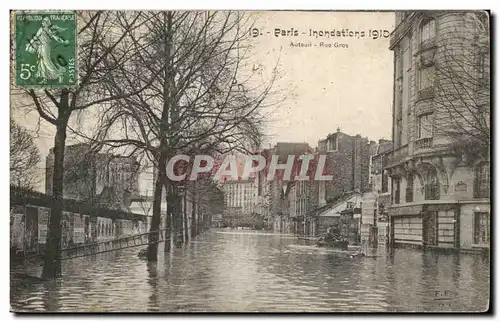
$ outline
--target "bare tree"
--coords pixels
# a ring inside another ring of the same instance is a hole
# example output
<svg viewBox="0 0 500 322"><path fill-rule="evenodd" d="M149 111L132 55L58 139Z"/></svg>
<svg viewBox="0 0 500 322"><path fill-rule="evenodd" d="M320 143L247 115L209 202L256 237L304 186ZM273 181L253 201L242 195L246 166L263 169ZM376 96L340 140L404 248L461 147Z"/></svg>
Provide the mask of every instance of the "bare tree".
<svg viewBox="0 0 500 322"><path fill-rule="evenodd" d="M435 132L447 138L455 150L462 155L466 154L474 160L478 155L489 159L490 135L490 33L488 14L484 12L458 12L457 15L461 15L462 24L440 35L437 46L438 50L432 58L435 57L435 84L434 103L436 111L435 122L433 128ZM425 67L425 54L422 63Z"/></svg>
<svg viewBox="0 0 500 322"><path fill-rule="evenodd" d="M38 165L40 161L40 154L38 149L34 143L32 135L27 130L20 126L12 119L10 121L10 178L11 184L26 188L33 189L39 181L38 172Z"/></svg>
<svg viewBox="0 0 500 322"><path fill-rule="evenodd" d="M239 13L227 12L165 12L146 12L143 17L144 28L128 34L127 42L132 46L121 54L113 53L116 59L127 53L133 57L128 64L111 64L120 66L120 70L106 75L107 89L114 97L132 89L147 87L142 91L114 102L109 108L103 109L101 117L102 122L95 140L113 148L133 147L147 154L157 169L155 181L152 225L150 231L154 233L158 230L160 222L160 204L163 188L167 189L167 195L177 196L177 186L169 181L166 174L166 165L169 158L178 153L186 154L208 152L223 153L234 150L248 151L256 149L260 145L265 116L262 111L268 102L275 76L268 82L252 86L250 81L251 75L245 67L246 52L245 41L248 36L246 32L249 20ZM155 261L157 257L157 244L153 233L148 250L148 260ZM122 29L129 29L128 22L123 22Z"/></svg>
<svg viewBox="0 0 500 322"><path fill-rule="evenodd" d="M109 11L78 12L78 13L78 65L79 83L76 89L49 89L41 90L31 89L26 92L33 102L33 107L38 113L41 118L56 128L56 133L54 139L54 165L52 194L53 198L42 277L47 278L54 278L61 275L61 216L63 208L64 157L68 125L71 117L93 107L122 98L127 95L124 91L117 95L110 95L101 84L106 75L116 68L107 62L111 53L122 43L127 33L141 26L135 22L138 22L141 14L136 12L132 20L126 13ZM131 21L127 30L117 27L125 17ZM117 59L115 54L114 64L122 64L129 58L125 55ZM141 91L139 87L134 91Z"/></svg>

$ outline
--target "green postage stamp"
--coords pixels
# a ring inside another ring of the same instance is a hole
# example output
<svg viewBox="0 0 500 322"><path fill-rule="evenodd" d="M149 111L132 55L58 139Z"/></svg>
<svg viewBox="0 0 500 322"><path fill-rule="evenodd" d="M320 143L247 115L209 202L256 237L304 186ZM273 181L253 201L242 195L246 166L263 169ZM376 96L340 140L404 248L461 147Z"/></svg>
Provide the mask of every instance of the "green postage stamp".
<svg viewBox="0 0 500 322"><path fill-rule="evenodd" d="M15 28L15 85L20 87L37 88L73 88L77 83L77 18L75 12L52 12L42 11L38 12L28 11L14 12Z"/></svg>

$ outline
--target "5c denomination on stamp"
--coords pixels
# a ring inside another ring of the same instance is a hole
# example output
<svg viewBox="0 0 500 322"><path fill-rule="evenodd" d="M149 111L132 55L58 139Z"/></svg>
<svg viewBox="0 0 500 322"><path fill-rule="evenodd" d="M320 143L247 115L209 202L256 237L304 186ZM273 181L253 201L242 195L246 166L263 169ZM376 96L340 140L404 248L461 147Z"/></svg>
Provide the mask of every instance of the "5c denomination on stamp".
<svg viewBox="0 0 500 322"><path fill-rule="evenodd" d="M36 12L21 12L14 12L15 26L15 86L31 88L71 88L77 84L77 18L75 12L48 12L44 11Z"/></svg>

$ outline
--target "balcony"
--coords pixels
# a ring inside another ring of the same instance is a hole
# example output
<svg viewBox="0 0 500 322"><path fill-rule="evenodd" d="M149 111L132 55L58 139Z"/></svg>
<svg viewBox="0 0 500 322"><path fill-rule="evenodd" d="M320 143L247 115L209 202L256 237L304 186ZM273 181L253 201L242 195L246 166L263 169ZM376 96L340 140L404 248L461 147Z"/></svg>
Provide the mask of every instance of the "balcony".
<svg viewBox="0 0 500 322"><path fill-rule="evenodd" d="M428 87L424 89L418 91L417 96L417 101L425 100L427 99L431 99L435 97L435 91L434 87Z"/></svg>
<svg viewBox="0 0 500 322"><path fill-rule="evenodd" d="M415 141L415 150L425 149L429 149L432 148L433 144L433 138L422 138Z"/></svg>

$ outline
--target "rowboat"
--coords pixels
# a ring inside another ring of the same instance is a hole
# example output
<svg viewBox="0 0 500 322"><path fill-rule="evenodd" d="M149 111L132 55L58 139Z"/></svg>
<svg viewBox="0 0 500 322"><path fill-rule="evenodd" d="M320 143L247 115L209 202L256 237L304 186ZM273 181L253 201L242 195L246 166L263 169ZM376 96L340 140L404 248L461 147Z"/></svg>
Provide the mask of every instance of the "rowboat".
<svg viewBox="0 0 500 322"><path fill-rule="evenodd" d="M334 248L334 249L347 250L349 243L348 241L340 241L326 242L322 240L320 240L317 242L317 246L319 247Z"/></svg>
<svg viewBox="0 0 500 322"><path fill-rule="evenodd" d="M338 254L346 255L347 256L351 258L359 257L363 257L367 255L363 253L361 249L361 246L349 246L345 249L330 247L327 246L326 248L331 252Z"/></svg>
<svg viewBox="0 0 500 322"><path fill-rule="evenodd" d="M327 241L326 242L324 238L320 238L317 243L317 247L323 247L328 249L336 253L340 253L348 255L351 257L363 256L365 255L362 251L361 246L348 245L350 244L347 240L338 238L338 236L335 236L334 240Z"/></svg>

